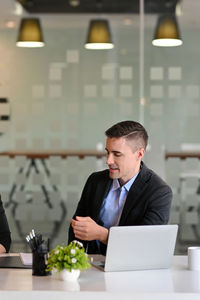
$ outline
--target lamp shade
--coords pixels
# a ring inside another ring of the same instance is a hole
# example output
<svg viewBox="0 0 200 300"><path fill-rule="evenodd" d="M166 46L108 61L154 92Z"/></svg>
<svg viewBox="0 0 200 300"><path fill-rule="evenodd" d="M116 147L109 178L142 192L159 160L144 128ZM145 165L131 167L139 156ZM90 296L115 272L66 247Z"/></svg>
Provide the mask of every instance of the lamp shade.
<svg viewBox="0 0 200 300"><path fill-rule="evenodd" d="M87 40L85 46L86 49L100 50L103 49L110 49L114 48L114 43L113 45L112 40L109 25L107 20L99 19L95 19L97 20L91 20L90 23L88 31Z"/></svg>
<svg viewBox="0 0 200 300"><path fill-rule="evenodd" d="M43 37L39 19L35 18L23 18L20 25L18 37L16 44L19 47L32 47L30 48L37 47L43 47L44 45Z"/></svg>
<svg viewBox="0 0 200 300"><path fill-rule="evenodd" d="M159 17L156 28L153 40L152 39L152 43L154 46L167 47L179 46L183 43L181 39L178 24L175 15L164 15Z"/></svg>

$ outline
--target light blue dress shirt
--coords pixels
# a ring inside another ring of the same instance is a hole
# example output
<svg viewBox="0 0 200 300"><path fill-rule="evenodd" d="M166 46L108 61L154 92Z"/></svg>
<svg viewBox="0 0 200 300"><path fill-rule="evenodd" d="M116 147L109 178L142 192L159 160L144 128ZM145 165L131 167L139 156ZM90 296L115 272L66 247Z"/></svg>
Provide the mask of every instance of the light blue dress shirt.
<svg viewBox="0 0 200 300"><path fill-rule="evenodd" d="M111 187L110 190L107 195L104 199L100 212L100 219L103 224L103 226L107 228L108 229L112 226L117 226L119 223L124 205L129 191L138 174L138 173L128 181L125 185L121 186L120 185L118 179L114 179Z"/></svg>

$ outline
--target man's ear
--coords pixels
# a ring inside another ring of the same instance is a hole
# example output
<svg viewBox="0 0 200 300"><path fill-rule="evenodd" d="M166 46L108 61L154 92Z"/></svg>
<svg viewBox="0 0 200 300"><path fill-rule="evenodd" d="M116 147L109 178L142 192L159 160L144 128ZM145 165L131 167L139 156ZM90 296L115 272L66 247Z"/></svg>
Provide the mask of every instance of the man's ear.
<svg viewBox="0 0 200 300"><path fill-rule="evenodd" d="M144 155L145 151L144 148L140 148L138 151L138 159L142 159Z"/></svg>

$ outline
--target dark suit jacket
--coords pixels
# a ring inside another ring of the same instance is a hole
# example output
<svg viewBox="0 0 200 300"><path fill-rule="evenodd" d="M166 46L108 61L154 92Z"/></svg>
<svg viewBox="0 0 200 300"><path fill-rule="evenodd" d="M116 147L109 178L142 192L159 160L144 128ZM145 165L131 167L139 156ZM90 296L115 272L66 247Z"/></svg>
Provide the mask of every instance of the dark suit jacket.
<svg viewBox="0 0 200 300"><path fill-rule="evenodd" d="M170 208L172 197L172 192L169 186L157 175L151 170L147 168L145 164L141 161L141 169L136 179L130 188L122 213L119 224L119 226L144 225L158 225L167 224L169 219ZM78 204L77 209L73 217L78 216L89 216L96 222L101 225L99 218L100 209L105 196L108 192L112 183L112 179L109 178L109 171L107 170L102 171L91 174L87 181L83 190L81 198ZM90 242L81 241L87 249L90 254L98 253L105 254L106 249L105 245L102 244L99 251L96 241L88 241ZM68 243L75 239L75 238L71 225L69 231L69 236Z"/></svg>
<svg viewBox="0 0 200 300"><path fill-rule="evenodd" d="M6 216L3 206L3 204L1 200L1 195L0 198L0 244L1 244L5 247L6 251L7 252L8 252L10 248L11 240L10 232Z"/></svg>

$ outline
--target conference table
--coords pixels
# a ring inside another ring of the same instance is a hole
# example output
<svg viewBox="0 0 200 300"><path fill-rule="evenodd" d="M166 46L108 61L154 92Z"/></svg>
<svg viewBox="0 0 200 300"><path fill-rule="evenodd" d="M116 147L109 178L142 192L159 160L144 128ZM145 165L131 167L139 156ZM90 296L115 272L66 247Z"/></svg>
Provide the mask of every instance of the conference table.
<svg viewBox="0 0 200 300"><path fill-rule="evenodd" d="M57 299L55 300L66 299L74 300L76 299L87 300L92 299L96 300L101 299L119 299L150 300L154 299L173 300L200 299L200 271L189 271L187 264L187 256L174 256L171 269L150 270L121 272L103 272L94 267L84 272L82 272L77 282L71 283L59 280L58 275L42 276L32 276L32 269L0 268L0 300L11 300L9 299L21 300L28 299L26 300L40 299L44 300ZM101 258L98 256L93 256L94 261Z"/></svg>

